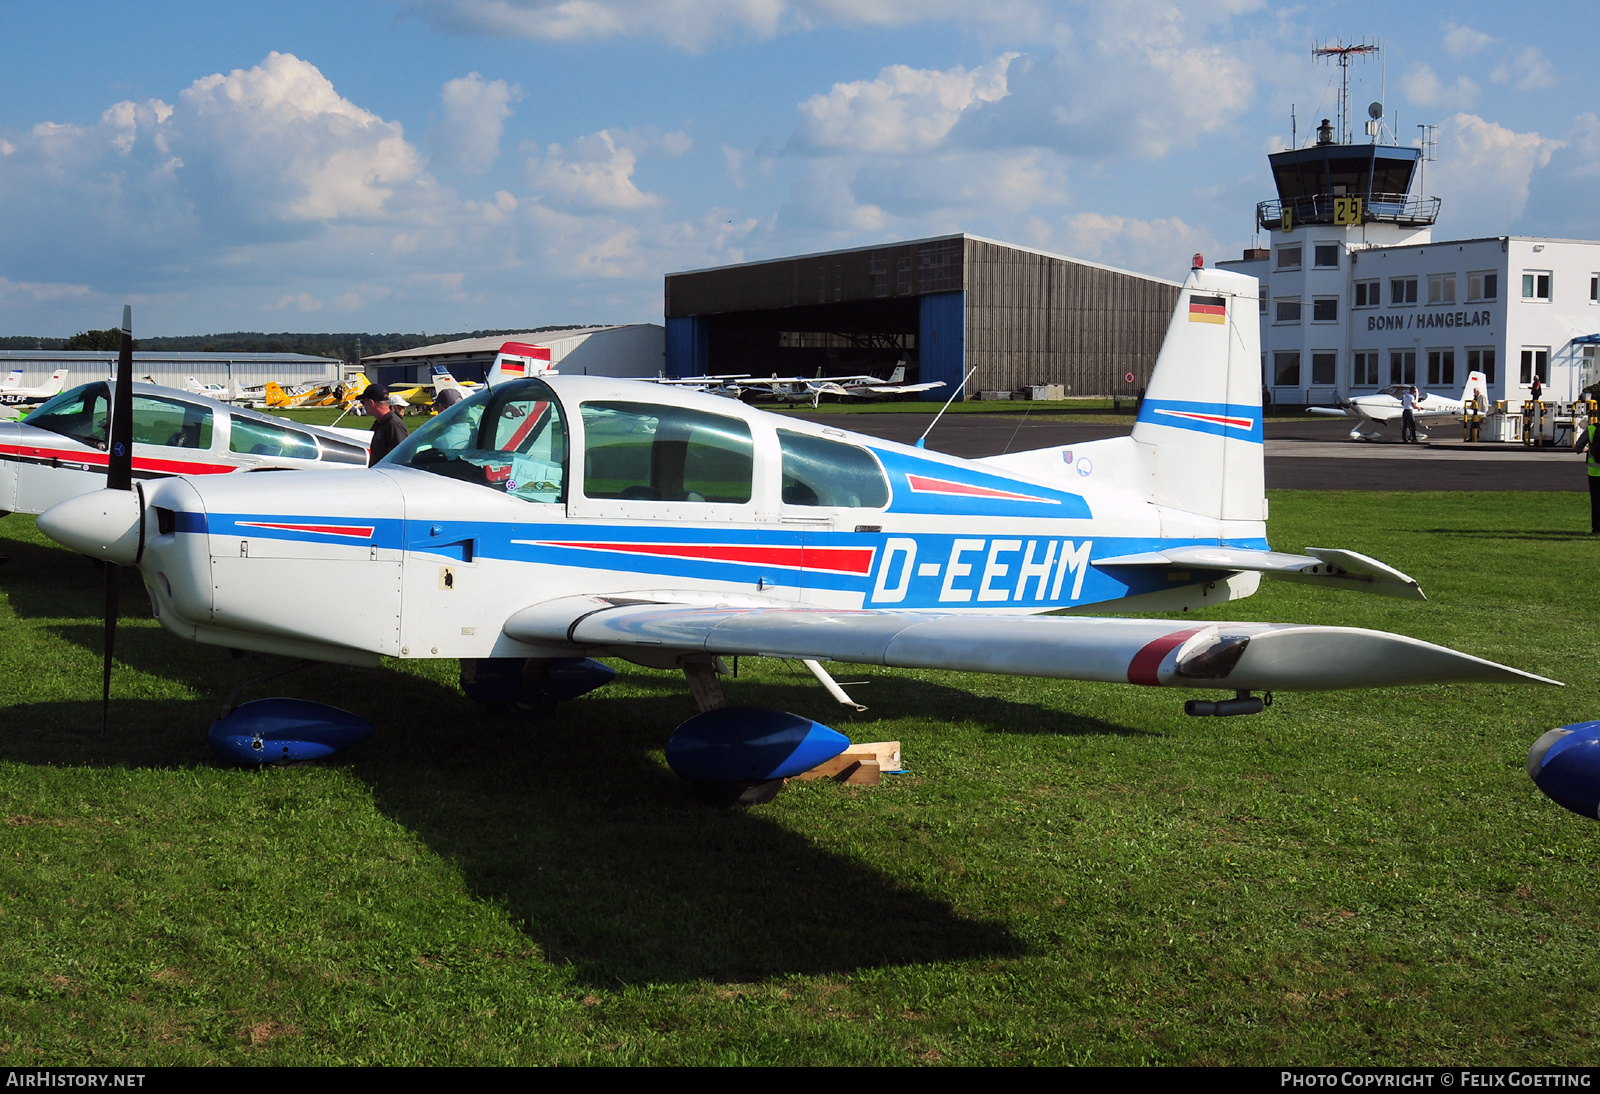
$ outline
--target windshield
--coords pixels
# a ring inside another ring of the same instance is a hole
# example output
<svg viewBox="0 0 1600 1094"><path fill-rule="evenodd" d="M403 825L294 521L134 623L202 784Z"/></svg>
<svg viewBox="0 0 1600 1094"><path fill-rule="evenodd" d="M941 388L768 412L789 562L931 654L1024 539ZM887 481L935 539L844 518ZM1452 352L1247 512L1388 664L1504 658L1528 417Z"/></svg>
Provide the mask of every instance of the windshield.
<svg viewBox="0 0 1600 1094"><path fill-rule="evenodd" d="M27 425L50 431L102 449L105 449L109 402L107 385L101 381L70 389L55 396L34 410L26 419Z"/></svg>
<svg viewBox="0 0 1600 1094"><path fill-rule="evenodd" d="M431 419L382 460L379 465L406 466L480 485L533 502L556 503L565 501L566 432L560 407L548 386L540 380L530 379L503 383L479 392Z"/></svg>

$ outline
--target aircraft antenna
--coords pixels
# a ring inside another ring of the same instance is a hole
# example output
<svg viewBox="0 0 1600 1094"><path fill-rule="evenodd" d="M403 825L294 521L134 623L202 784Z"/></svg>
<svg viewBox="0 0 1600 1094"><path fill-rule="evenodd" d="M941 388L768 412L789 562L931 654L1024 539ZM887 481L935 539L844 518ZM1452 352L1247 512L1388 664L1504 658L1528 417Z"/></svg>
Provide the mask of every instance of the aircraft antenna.
<svg viewBox="0 0 1600 1094"><path fill-rule="evenodd" d="M1335 60L1341 71L1341 77L1338 107L1338 122L1339 144L1350 144L1348 101L1348 66L1351 57L1364 57L1380 52L1380 46L1364 41L1358 44L1345 45L1337 38L1331 44L1315 46L1312 51L1314 58Z"/></svg>
<svg viewBox="0 0 1600 1094"><path fill-rule="evenodd" d="M960 383L936 416L915 443L915 448L924 448L926 438L947 409L960 393L971 376L977 370L975 366L967 372Z"/></svg>
<svg viewBox="0 0 1600 1094"><path fill-rule="evenodd" d="M1437 161L1437 139L1436 134L1437 124L1419 123L1417 127L1421 130L1420 145L1421 150L1418 188L1420 193L1426 194L1425 179L1426 163Z"/></svg>

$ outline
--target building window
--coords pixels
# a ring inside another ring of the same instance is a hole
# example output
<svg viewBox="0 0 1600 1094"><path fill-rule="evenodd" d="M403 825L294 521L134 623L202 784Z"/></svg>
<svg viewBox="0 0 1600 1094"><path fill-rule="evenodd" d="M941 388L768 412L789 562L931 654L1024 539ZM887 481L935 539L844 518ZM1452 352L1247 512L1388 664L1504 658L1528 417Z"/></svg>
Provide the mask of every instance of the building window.
<svg viewBox="0 0 1600 1094"><path fill-rule="evenodd" d="M1390 352L1390 384L1414 384L1416 380L1416 351L1397 351Z"/></svg>
<svg viewBox="0 0 1600 1094"><path fill-rule="evenodd" d="M1299 269L1302 265L1302 249L1300 245L1289 247L1279 247L1277 268L1281 270L1286 269Z"/></svg>
<svg viewBox="0 0 1600 1094"><path fill-rule="evenodd" d="M1438 274L1428 276L1428 303L1453 305L1456 301L1456 276L1452 274Z"/></svg>
<svg viewBox="0 0 1600 1094"><path fill-rule="evenodd" d="M1314 246L1314 268L1339 268L1339 245L1335 243L1324 244L1320 243Z"/></svg>
<svg viewBox="0 0 1600 1094"><path fill-rule="evenodd" d="M1326 351L1319 351L1311 353L1311 384L1331 386L1336 384L1336 370L1337 356L1336 352Z"/></svg>
<svg viewBox="0 0 1600 1094"><path fill-rule="evenodd" d="M1274 356L1274 385L1281 387L1298 387L1300 382L1300 352L1276 352Z"/></svg>
<svg viewBox="0 0 1600 1094"><path fill-rule="evenodd" d="M1547 301L1551 300L1552 277L1550 272L1525 272L1522 277L1522 298L1526 300Z"/></svg>
<svg viewBox="0 0 1600 1094"><path fill-rule="evenodd" d="M1313 300L1313 314L1312 318L1314 322L1333 322L1338 320L1338 307L1339 301L1337 297L1318 297Z"/></svg>
<svg viewBox="0 0 1600 1094"><path fill-rule="evenodd" d="M1259 313L1265 315L1268 309L1269 293L1263 288L1258 299L1258 309Z"/></svg>
<svg viewBox="0 0 1600 1094"><path fill-rule="evenodd" d="M1353 369L1353 386L1376 386L1379 382L1379 354L1375 351L1362 351L1354 354Z"/></svg>
<svg viewBox="0 0 1600 1094"><path fill-rule="evenodd" d="M1276 322L1283 323L1299 323L1301 318L1301 306L1299 298L1280 298L1275 302L1276 310Z"/></svg>
<svg viewBox="0 0 1600 1094"><path fill-rule="evenodd" d="M1376 280L1360 281L1354 283L1354 307L1375 307L1380 305L1380 281Z"/></svg>
<svg viewBox="0 0 1600 1094"><path fill-rule="evenodd" d="M1418 279L1414 278L1395 278L1390 280L1390 305L1416 304L1417 300Z"/></svg>
<svg viewBox="0 0 1600 1094"><path fill-rule="evenodd" d="M1496 349L1492 347L1467 348L1467 366L1469 372L1479 372L1483 373L1488 384L1493 385L1496 379Z"/></svg>
<svg viewBox="0 0 1600 1094"><path fill-rule="evenodd" d="M1600 274L1591 275L1590 284L1590 298L1591 302L1600 303Z"/></svg>
<svg viewBox="0 0 1600 1094"><path fill-rule="evenodd" d="M1449 388L1455 384L1455 353L1453 349L1437 349L1427 351L1427 382L1430 388L1444 387Z"/></svg>
<svg viewBox="0 0 1600 1094"><path fill-rule="evenodd" d="M1475 302L1492 301L1498 299L1498 274L1494 272L1480 272L1467 274L1468 286L1468 302Z"/></svg>
<svg viewBox="0 0 1600 1094"><path fill-rule="evenodd" d="M1600 377L1596 375L1597 357L1597 347L1591 344L1584 346L1581 361L1580 384L1582 390L1587 391Z"/></svg>
<svg viewBox="0 0 1600 1094"><path fill-rule="evenodd" d="M1548 349L1522 349L1521 357L1520 382L1525 385L1531 384L1536 376L1542 385L1548 382Z"/></svg>

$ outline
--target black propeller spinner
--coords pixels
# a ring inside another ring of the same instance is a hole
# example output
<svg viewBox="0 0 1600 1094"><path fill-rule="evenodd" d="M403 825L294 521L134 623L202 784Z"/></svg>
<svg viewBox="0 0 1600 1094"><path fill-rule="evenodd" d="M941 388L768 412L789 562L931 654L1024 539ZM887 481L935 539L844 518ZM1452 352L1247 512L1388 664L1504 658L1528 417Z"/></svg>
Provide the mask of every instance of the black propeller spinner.
<svg viewBox="0 0 1600 1094"><path fill-rule="evenodd" d="M133 444L132 429L132 354L131 305L124 305L116 377L108 436L108 460L107 489L132 491ZM108 728L109 695L116 626L119 612L120 566L108 560L105 564L106 584L102 694L102 731Z"/></svg>

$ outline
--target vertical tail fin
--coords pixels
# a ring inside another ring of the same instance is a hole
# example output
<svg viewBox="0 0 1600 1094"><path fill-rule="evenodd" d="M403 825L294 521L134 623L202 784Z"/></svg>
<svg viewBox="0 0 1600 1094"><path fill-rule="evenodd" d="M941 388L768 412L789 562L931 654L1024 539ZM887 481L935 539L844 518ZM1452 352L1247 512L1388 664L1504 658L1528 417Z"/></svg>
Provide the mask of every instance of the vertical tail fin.
<svg viewBox="0 0 1600 1094"><path fill-rule="evenodd" d="M0 390L16 388L21 387L24 376L24 369L17 368L12 370L0 386Z"/></svg>
<svg viewBox="0 0 1600 1094"><path fill-rule="evenodd" d="M1462 404L1469 411L1485 411L1489 409L1488 389L1486 376L1483 372L1475 371L1469 373L1461 397Z"/></svg>
<svg viewBox="0 0 1600 1094"><path fill-rule="evenodd" d="M1155 450L1152 501L1159 505L1215 519L1263 520L1265 513L1261 371L1257 280L1243 275L1203 268L1192 270L1184 284L1132 434L1134 440Z"/></svg>
<svg viewBox="0 0 1600 1094"><path fill-rule="evenodd" d="M555 371L551 365L551 352L549 348L514 342L506 342L502 346L485 378L486 384L491 387L503 381L527 378Z"/></svg>

